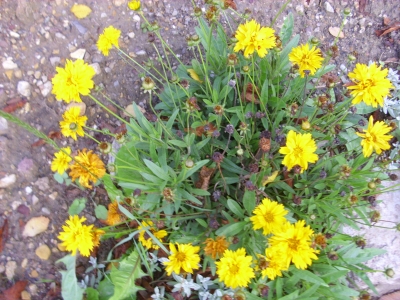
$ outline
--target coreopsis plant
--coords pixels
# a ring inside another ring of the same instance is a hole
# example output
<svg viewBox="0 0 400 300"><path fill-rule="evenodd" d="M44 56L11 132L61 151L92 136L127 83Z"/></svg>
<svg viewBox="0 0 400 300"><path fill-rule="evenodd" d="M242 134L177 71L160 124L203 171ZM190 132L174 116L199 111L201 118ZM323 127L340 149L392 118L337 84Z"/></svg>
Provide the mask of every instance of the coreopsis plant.
<svg viewBox="0 0 400 300"><path fill-rule="evenodd" d="M65 299L145 299L314 299L349 299L360 294L358 288L348 288L348 276L352 273L361 278L372 291L376 292L367 275L370 269L362 264L383 251L366 247L368 243L342 233L343 225L358 229L360 224L373 225L380 217L373 209L381 182L390 176L388 166L399 157L392 149L399 131L390 125L390 117L376 119L371 114L381 106L393 87L386 70L374 64L368 66L358 63L348 77L351 82L344 85L337 81L330 58L314 39L299 45L300 37L293 34L293 17L288 15L278 35L274 24L266 25L235 12L234 0L208 1L205 10L193 7L198 23L194 34L188 38L188 47L192 53L192 61L186 65L167 44L157 23L148 21L139 1L129 1L128 8L138 12L151 35L149 42L159 39L161 49L154 47L159 63L142 63L129 56L119 45L120 29L106 25L97 42L98 50L105 56L117 54L140 71L146 105L140 107L133 102L134 115L124 119L109 108L110 103L118 108L118 104L93 87L91 67L82 61L67 61L65 68L58 68L53 80L55 97L66 102L93 101L125 125L127 131L116 135L103 128L91 128L77 106L70 108L62 115L61 134L74 139L90 138L98 144L98 151L109 156L108 167L94 150L61 148L49 141L57 150L51 168L58 176L71 177L73 184L90 189L102 181L110 201L96 206L95 215L105 226L101 228L82 224L86 220L77 216L81 202L73 203L75 215L70 217L59 236L63 246L72 254L62 260L67 266L62 285ZM78 286L75 276L70 276L77 255L87 256L97 247L103 247L102 240L117 238L115 247L125 244L123 255L114 258L111 250L106 260L107 268L95 266L98 275ZM90 134L91 130L99 131L113 139L99 142ZM223 15L229 23L227 29L218 21ZM238 17L232 18L226 11L232 10Z"/></svg>

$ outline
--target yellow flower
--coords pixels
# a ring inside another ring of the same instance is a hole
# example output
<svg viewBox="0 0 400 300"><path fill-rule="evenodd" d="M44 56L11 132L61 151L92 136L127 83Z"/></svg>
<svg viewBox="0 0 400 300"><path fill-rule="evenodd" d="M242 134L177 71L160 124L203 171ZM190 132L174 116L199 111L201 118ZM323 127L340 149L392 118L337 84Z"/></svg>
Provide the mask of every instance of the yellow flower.
<svg viewBox="0 0 400 300"><path fill-rule="evenodd" d="M263 277L267 276L270 280L274 280L277 276L282 277L282 271L286 271L288 268L287 263L287 259L283 252L281 251L277 251L277 249L266 248L265 253L265 258L263 255L260 259L260 263L259 264L261 269L261 273Z"/></svg>
<svg viewBox="0 0 400 300"><path fill-rule="evenodd" d="M74 157L74 162L71 166L71 170L69 174L72 178L73 181L79 178L79 183L83 186L89 188L93 187L89 183L89 181L96 182L97 180L102 178L105 173L105 168L104 164L96 154L92 153L92 150L88 151L84 148L82 151L78 151L78 155Z"/></svg>
<svg viewBox="0 0 400 300"><path fill-rule="evenodd" d="M53 85L52 92L56 97L57 100L63 100L68 103L72 101L78 102L82 102L80 94L85 96L89 94L94 85L92 78L95 74L94 69L83 61L84 60L79 59L74 62L67 59L66 62L65 69L58 67L56 68L57 74L53 77L52 82Z"/></svg>
<svg viewBox="0 0 400 300"><path fill-rule="evenodd" d="M133 0L128 3L128 7L132 10L136 11L140 9L141 5L140 1L138 0Z"/></svg>
<svg viewBox="0 0 400 300"><path fill-rule="evenodd" d="M241 248L235 251L225 250L223 256L219 262L216 262L217 270L216 272L219 277L219 280L225 283L226 286L232 288L243 287L247 287L250 282L250 279L256 277L252 268L251 269L252 257L250 256L246 256L245 248Z"/></svg>
<svg viewBox="0 0 400 300"><path fill-rule="evenodd" d="M235 36L238 41L233 51L237 52L244 49L244 56L247 57L255 51L257 51L259 57L264 57L268 53L267 49L270 49L276 46L276 40L273 29L268 27L262 27L254 20L250 21L240 25L239 26L235 34Z"/></svg>
<svg viewBox="0 0 400 300"><path fill-rule="evenodd" d="M121 34L120 30L113 27L114 26L110 26L106 28L105 28L103 32L99 37L97 42L97 46L104 56L108 56L109 54L109 50L114 46L117 48L119 48L118 40Z"/></svg>
<svg viewBox="0 0 400 300"><path fill-rule="evenodd" d="M304 134L299 133L298 135L294 130L290 130L287 136L286 146L280 148L279 153L285 154L282 164L286 166L289 171L296 165L299 165L301 168L301 172L308 169L308 162L313 163L318 160L318 156L314 153L317 149L316 144L310 133Z"/></svg>
<svg viewBox="0 0 400 300"><path fill-rule="evenodd" d="M82 224L86 220L85 216L80 218L76 215L68 217L70 218L66 221L66 225L62 225L63 231L59 234L58 238L62 241L61 245L68 251L72 252L72 255L75 255L77 250L79 251L81 255L88 257L90 253L94 246L93 241L93 232L92 234L93 225L89 225L89 226Z"/></svg>
<svg viewBox="0 0 400 300"><path fill-rule="evenodd" d="M100 240L101 236L105 234L105 231L95 227L93 227L92 232L93 237L92 239L94 248L100 245Z"/></svg>
<svg viewBox="0 0 400 300"><path fill-rule="evenodd" d="M364 139L360 142L363 148L363 154L365 158L371 156L374 149L376 153L379 154L384 150L390 149L390 145L388 142L393 136L387 134L393 129L387 125L383 121L379 121L374 124L373 121L373 116L370 116L369 121L368 128L363 130L366 133L355 133Z"/></svg>
<svg viewBox="0 0 400 300"><path fill-rule="evenodd" d="M170 249L172 254L168 257L169 261L162 263L166 266L166 270L168 277L173 273L179 274L182 272L193 273L193 270L199 269L200 256L198 254L200 247L196 246L193 246L189 244L182 244L176 243L177 249L174 244L170 243Z"/></svg>
<svg viewBox="0 0 400 300"><path fill-rule="evenodd" d="M156 230L153 225L154 225L152 221L143 221L141 226L138 227L138 230L141 230L139 234L139 240L142 244L142 245L148 249L159 249L159 246L153 242L152 238L148 235L144 229L146 227L156 238L162 242L162 237L163 239L166 235L167 237L167 232L164 230Z"/></svg>
<svg viewBox="0 0 400 300"><path fill-rule="evenodd" d="M71 151L70 147L65 147L60 150L60 151L55 153L54 156L55 156L51 164L51 170L54 172L59 172L57 173L62 174L68 169L69 165L69 162L73 159L70 157Z"/></svg>
<svg viewBox="0 0 400 300"><path fill-rule="evenodd" d="M225 237L218 236L215 240L211 238L207 238L204 243L206 245L204 249L205 254L211 256L214 260L218 256L222 255L224 252L229 246L228 240L227 242L225 238Z"/></svg>
<svg viewBox="0 0 400 300"><path fill-rule="evenodd" d="M125 218L123 216L119 209L117 200L112 202L108 204L108 211L107 218L105 222L107 225L112 226L113 226L120 223L124 221Z"/></svg>
<svg viewBox="0 0 400 300"><path fill-rule="evenodd" d="M262 228L263 230L263 234L266 235L273 233L277 230L279 230L282 225L287 221L285 216L288 212L285 209L283 205L275 201L271 201L269 198L264 198L261 204L256 207L253 211L254 216L249 219L252 221L254 230Z"/></svg>
<svg viewBox="0 0 400 300"><path fill-rule="evenodd" d="M389 94L390 89L394 88L390 80L386 78L388 74L388 69L381 70L380 66L378 67L374 62L369 66L362 64L358 63L353 71L348 74L349 78L353 81L354 85L348 86L348 89L352 90L351 95L355 97L352 101L353 104L357 104L363 101L368 105L375 107L382 106L384 102L384 98Z"/></svg>
<svg viewBox="0 0 400 300"><path fill-rule="evenodd" d="M307 44L303 44L305 45L300 45L292 49L291 53L289 55L289 59L291 62L299 67L299 73L302 79L305 75L304 71L308 70L312 76L317 70L321 67L323 59L320 49L317 49L314 45L310 50L310 46Z"/></svg>
<svg viewBox="0 0 400 300"><path fill-rule="evenodd" d="M282 228L281 231L277 232L268 240L272 253L275 251L279 251L285 254L286 258L286 267L288 268L292 261L298 269L305 269L312 264L312 259L319 259L316 255L320 251L311 248L311 238L313 234L313 230L309 226L305 226L305 220L301 220L293 224L286 223Z"/></svg>
<svg viewBox="0 0 400 300"><path fill-rule="evenodd" d="M62 117L63 117L63 121L60 122L61 132L65 137L71 137L75 140L77 140L77 135L82 136L84 136L84 132L82 127L84 126L87 120L87 116L80 116L80 108L78 107L72 107L66 111L65 112Z"/></svg>

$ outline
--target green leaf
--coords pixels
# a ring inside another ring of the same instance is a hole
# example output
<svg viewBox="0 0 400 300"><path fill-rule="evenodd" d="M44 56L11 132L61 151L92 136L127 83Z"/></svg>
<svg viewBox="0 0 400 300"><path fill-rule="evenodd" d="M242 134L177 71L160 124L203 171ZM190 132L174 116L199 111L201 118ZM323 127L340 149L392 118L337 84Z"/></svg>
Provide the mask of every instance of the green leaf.
<svg viewBox="0 0 400 300"><path fill-rule="evenodd" d="M233 224L228 224L220 228L216 231L216 235L228 237L236 235L242 231L247 223L248 222L243 221L242 222L232 223Z"/></svg>
<svg viewBox="0 0 400 300"><path fill-rule="evenodd" d="M166 128L170 130L171 130L175 120L179 112L179 109L176 109L170 117L166 125Z"/></svg>
<svg viewBox="0 0 400 300"><path fill-rule="evenodd" d="M292 35L293 31L294 22L293 15L294 14L290 13L289 14L284 20L284 22L279 35L282 43L282 45L286 45Z"/></svg>
<svg viewBox="0 0 400 300"><path fill-rule="evenodd" d="M109 197L112 201L118 199L118 198L122 199L123 198L123 194L122 191L117 188L114 184L109 174L107 172L102 178L104 186L106 190Z"/></svg>
<svg viewBox="0 0 400 300"><path fill-rule="evenodd" d="M105 219L107 219L108 211L106 207L102 205L97 205L95 209L95 215L97 219L107 220Z"/></svg>
<svg viewBox="0 0 400 300"><path fill-rule="evenodd" d="M55 172L53 176L54 178L59 184L63 184L64 180L64 178L57 172L56 174Z"/></svg>
<svg viewBox="0 0 400 300"><path fill-rule="evenodd" d="M298 275L301 279L315 284L319 284L319 285L328 287L328 283L327 285L326 282L318 276L311 272L307 270L293 269L292 273Z"/></svg>
<svg viewBox="0 0 400 300"><path fill-rule="evenodd" d="M99 292L93 288L92 287L88 287L87 289L86 287L86 299L89 300L99 300Z"/></svg>
<svg viewBox="0 0 400 300"><path fill-rule="evenodd" d="M243 197L243 203L244 207L249 215L251 215L256 205L256 200L255 191L250 191L246 190Z"/></svg>
<svg viewBox="0 0 400 300"><path fill-rule="evenodd" d="M179 147L183 147L183 148L187 147L187 145L184 141L178 140L168 140L167 142L171 144Z"/></svg>
<svg viewBox="0 0 400 300"><path fill-rule="evenodd" d="M136 280L146 275L141 269L141 262L136 248L129 256L121 261L118 270L114 265L111 271L110 276L112 282L114 286L114 295L109 300L121 300L130 297L136 300L136 293L140 290L144 290L144 288L135 285L135 280Z"/></svg>
<svg viewBox="0 0 400 300"><path fill-rule="evenodd" d="M79 287L75 271L76 265L76 257L69 254L60 259L55 262L58 263L64 263L66 266L66 271L60 271L62 278L62 288L61 292L63 299L70 299L79 300L83 299L83 295L84 289Z"/></svg>
<svg viewBox="0 0 400 300"><path fill-rule="evenodd" d="M233 213L240 218L244 218L244 215L243 210L237 202L231 199L228 199L227 202L228 207L232 212Z"/></svg>
<svg viewBox="0 0 400 300"><path fill-rule="evenodd" d="M209 225L202 219L198 218L194 219L203 227L208 229L209 227Z"/></svg>
<svg viewBox="0 0 400 300"><path fill-rule="evenodd" d="M68 210L68 212L70 216L79 215L79 213L81 213L85 207L86 203L87 200L84 198L78 198L74 200Z"/></svg>
<svg viewBox="0 0 400 300"><path fill-rule="evenodd" d="M105 277L99 284L97 288L97 289L99 293L99 300L109 300L114 293L114 286L109 278L110 277Z"/></svg>
<svg viewBox="0 0 400 300"><path fill-rule="evenodd" d="M143 159L143 161L153 174L162 179L168 181L170 180L170 178L169 174L160 167L153 162L149 160L145 159Z"/></svg>

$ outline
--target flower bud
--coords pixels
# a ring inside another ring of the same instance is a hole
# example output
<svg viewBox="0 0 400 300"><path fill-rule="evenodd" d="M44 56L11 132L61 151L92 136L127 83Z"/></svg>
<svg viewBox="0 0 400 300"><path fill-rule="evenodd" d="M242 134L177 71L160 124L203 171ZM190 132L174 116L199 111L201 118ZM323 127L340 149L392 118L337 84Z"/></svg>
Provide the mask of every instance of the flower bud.
<svg viewBox="0 0 400 300"><path fill-rule="evenodd" d="M246 300L246 296L244 292L242 290L238 290L234 295L235 300Z"/></svg>
<svg viewBox="0 0 400 300"><path fill-rule="evenodd" d="M237 150L237 155L239 156L243 156L244 152L245 151L241 148Z"/></svg>
<svg viewBox="0 0 400 300"><path fill-rule="evenodd" d="M145 77L142 83L142 89L146 90L145 91L145 92L149 92L155 88L155 86L156 86L154 81L149 77Z"/></svg>
<svg viewBox="0 0 400 300"><path fill-rule="evenodd" d="M107 167L108 172L112 173L116 171L116 167L115 164L108 164Z"/></svg>
<svg viewBox="0 0 400 300"><path fill-rule="evenodd" d="M237 64L238 60L236 54L230 54L229 53L227 62L228 66L233 66Z"/></svg>
<svg viewBox="0 0 400 300"><path fill-rule="evenodd" d="M346 7L343 12L345 16L349 16L351 13L351 9L348 7Z"/></svg>
<svg viewBox="0 0 400 300"><path fill-rule="evenodd" d="M311 125L309 121L307 120L305 121L303 121L301 126L303 130L307 130L306 131L310 129L311 127Z"/></svg>
<svg viewBox="0 0 400 300"><path fill-rule="evenodd" d="M310 43L314 46L318 46L320 42L318 38L317 37L313 37L310 42L312 42Z"/></svg>
<svg viewBox="0 0 400 300"><path fill-rule="evenodd" d="M202 11L200 7L195 7L194 10L194 14L196 17L200 17L202 15Z"/></svg>
<svg viewBox="0 0 400 300"><path fill-rule="evenodd" d="M106 154L110 153L112 149L111 144L106 142L101 142L98 146L101 153Z"/></svg>
<svg viewBox="0 0 400 300"><path fill-rule="evenodd" d="M368 183L368 188L374 190L372 189L376 189L376 183L373 181L372 181Z"/></svg>
<svg viewBox="0 0 400 300"><path fill-rule="evenodd" d="M353 62L357 59L356 58L353 54L349 54L348 56L348 60L351 62Z"/></svg>
<svg viewBox="0 0 400 300"><path fill-rule="evenodd" d="M118 143L121 144L125 143L126 139L124 134L120 133L116 135L115 138Z"/></svg>
<svg viewBox="0 0 400 300"><path fill-rule="evenodd" d="M185 162L185 167L190 168L192 168L194 165L194 161L192 159L188 158Z"/></svg>
<svg viewBox="0 0 400 300"><path fill-rule="evenodd" d="M394 270L391 268L386 268L384 272L388 277L393 278L395 274Z"/></svg>
<svg viewBox="0 0 400 300"><path fill-rule="evenodd" d="M179 78L176 74L172 74L172 75L169 80L171 83L178 83L179 82Z"/></svg>
<svg viewBox="0 0 400 300"><path fill-rule="evenodd" d="M242 71L245 73L248 73L250 70L249 66L246 65L242 67Z"/></svg>
<svg viewBox="0 0 400 300"><path fill-rule="evenodd" d="M338 260L339 257L338 256L336 252L334 251L330 251L327 256L329 256L327 257L331 260Z"/></svg>

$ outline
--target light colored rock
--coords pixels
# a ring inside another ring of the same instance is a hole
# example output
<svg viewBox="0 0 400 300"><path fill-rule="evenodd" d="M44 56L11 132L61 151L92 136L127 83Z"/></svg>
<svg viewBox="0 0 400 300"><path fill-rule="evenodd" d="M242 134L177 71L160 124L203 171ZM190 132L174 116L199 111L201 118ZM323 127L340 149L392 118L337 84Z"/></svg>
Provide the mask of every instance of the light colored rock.
<svg viewBox="0 0 400 300"><path fill-rule="evenodd" d="M21 294L21 299L24 300L31 300L31 295L26 291L22 291Z"/></svg>
<svg viewBox="0 0 400 300"><path fill-rule="evenodd" d="M32 201L32 205L34 205L38 203L39 201L38 197L35 195L33 195L31 201Z"/></svg>
<svg viewBox="0 0 400 300"><path fill-rule="evenodd" d="M19 69L15 69L14 72L14 76L19 79L22 78L22 71Z"/></svg>
<svg viewBox="0 0 400 300"><path fill-rule="evenodd" d="M133 32L129 32L128 35L129 38L132 39L135 37L135 33Z"/></svg>
<svg viewBox="0 0 400 300"><path fill-rule="evenodd" d="M2 65L5 70L10 70L17 69L18 67L18 65L11 60L13 59L8 59L4 61L3 61Z"/></svg>
<svg viewBox="0 0 400 300"><path fill-rule="evenodd" d="M38 217L35 217L29 220L26 224L23 231L22 235L25 237L32 237L37 235L47 230L50 220L49 218L42 216Z"/></svg>
<svg viewBox="0 0 400 300"><path fill-rule="evenodd" d="M331 4L327 1L324 3L324 7L327 12L334 13L334 9Z"/></svg>
<svg viewBox="0 0 400 300"><path fill-rule="evenodd" d="M46 207L43 207L41 210L43 214L50 215L51 214L50 210Z"/></svg>
<svg viewBox="0 0 400 300"><path fill-rule="evenodd" d="M24 81L19 81L17 85L17 89L18 93L22 95L22 96L29 97L31 94L31 87L29 83L30 82Z"/></svg>
<svg viewBox="0 0 400 300"><path fill-rule="evenodd" d="M40 246L35 250L35 254L41 259L44 260L48 260L51 254L51 251L49 247L45 244L44 244Z"/></svg>
<svg viewBox="0 0 400 300"><path fill-rule="evenodd" d="M82 48L81 48L71 53L70 54L71 58L78 59L83 59L86 53L86 50Z"/></svg>
<svg viewBox="0 0 400 300"><path fill-rule="evenodd" d="M141 56L143 56L147 54L145 50L140 50L136 52L136 55Z"/></svg>
<svg viewBox="0 0 400 300"><path fill-rule="evenodd" d="M14 278L16 267L17 269L17 263L14 261L9 261L6 263L5 270L6 276L8 280L12 280L13 276Z"/></svg>
<svg viewBox="0 0 400 300"><path fill-rule="evenodd" d="M113 0L113 4L118 7L126 3L126 0Z"/></svg>
<svg viewBox="0 0 400 300"><path fill-rule="evenodd" d="M16 38L20 38L20 36L17 32L11 31L9 32L11 37Z"/></svg>
<svg viewBox="0 0 400 300"><path fill-rule="evenodd" d="M55 66L59 64L61 59L59 58L61 57L50 57L50 59L49 59L52 66Z"/></svg>
<svg viewBox="0 0 400 300"><path fill-rule="evenodd" d="M35 185L42 191L47 191L49 188L49 181L48 177L42 177L37 180L36 181L34 184Z"/></svg>
<svg viewBox="0 0 400 300"><path fill-rule="evenodd" d="M30 274L30 277L35 278L37 278L39 275L37 271L36 270L32 270Z"/></svg>
<svg viewBox="0 0 400 300"><path fill-rule="evenodd" d="M8 131L8 123L6 119L2 117L0 117L0 135L3 135L7 133Z"/></svg>
<svg viewBox="0 0 400 300"><path fill-rule="evenodd" d="M44 84L39 86L39 87L41 91L42 96L44 97L48 96L52 89L52 83L49 81L45 82Z"/></svg>
<svg viewBox="0 0 400 300"><path fill-rule="evenodd" d="M133 108L133 104L128 105L126 108L125 108L123 112L123 116L127 117L131 117L136 118L136 116ZM139 110L143 113L145 113L145 111L142 107L138 106Z"/></svg>
<svg viewBox="0 0 400 300"><path fill-rule="evenodd" d="M27 265L28 261L28 259L26 258L24 258L21 264L21 267L25 269Z"/></svg>
<svg viewBox="0 0 400 300"><path fill-rule="evenodd" d="M66 38L64 35L58 32L55 34L56 38L65 40Z"/></svg>
<svg viewBox="0 0 400 300"><path fill-rule="evenodd" d="M66 110L67 110L73 107L79 107L80 109L80 116L81 116L85 115L86 111L86 104L83 102L72 102L67 105Z"/></svg>
<svg viewBox="0 0 400 300"><path fill-rule="evenodd" d="M302 5L297 5L295 8L298 13L304 13L304 6Z"/></svg>
<svg viewBox="0 0 400 300"><path fill-rule="evenodd" d="M344 38L344 34L342 30L341 32L339 27L329 27L329 29L328 29L330 34L335 37Z"/></svg>
<svg viewBox="0 0 400 300"><path fill-rule="evenodd" d="M101 68L99 63L93 63L89 65L95 70L96 75L102 74L101 73Z"/></svg>
<svg viewBox="0 0 400 300"><path fill-rule="evenodd" d="M0 188L6 188L10 186L16 182L16 175L14 174L9 174L11 175L6 175L6 176L0 179Z"/></svg>

